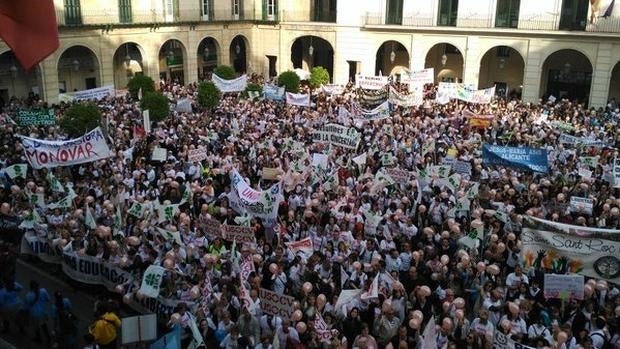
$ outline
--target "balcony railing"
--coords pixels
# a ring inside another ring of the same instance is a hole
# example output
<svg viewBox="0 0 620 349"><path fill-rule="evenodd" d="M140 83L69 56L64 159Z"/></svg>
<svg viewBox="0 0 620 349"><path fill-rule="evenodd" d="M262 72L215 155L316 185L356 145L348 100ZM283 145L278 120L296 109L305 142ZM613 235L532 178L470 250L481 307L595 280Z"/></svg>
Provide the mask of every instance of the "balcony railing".
<svg viewBox="0 0 620 349"><path fill-rule="evenodd" d="M112 9L81 11L81 16L78 18L67 16L64 9L57 9L56 14L58 26L82 26L105 25L160 24L180 22L219 22L242 21L278 21L277 13L273 16L263 15L262 11L245 11L236 15L229 11L217 11L208 15L201 14L199 10L180 10L173 14L167 14L160 10L140 11L132 11L131 16L131 21L127 21L127 17L122 18L118 8Z"/></svg>

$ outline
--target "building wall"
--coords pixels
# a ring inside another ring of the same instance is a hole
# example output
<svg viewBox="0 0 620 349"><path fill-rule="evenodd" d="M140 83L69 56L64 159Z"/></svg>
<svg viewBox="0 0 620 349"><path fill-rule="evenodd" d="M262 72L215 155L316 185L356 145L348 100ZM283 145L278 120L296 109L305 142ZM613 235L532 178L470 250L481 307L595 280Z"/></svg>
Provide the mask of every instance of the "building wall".
<svg viewBox="0 0 620 349"><path fill-rule="evenodd" d="M167 69L159 54L165 40L178 39L183 45L185 83L195 82L198 78L198 66L203 63L198 48L203 38L210 37L216 40L219 64L231 64L231 41L240 34L247 44L248 72L267 74L269 56L277 56L277 73L293 68L290 48L297 39L310 35L327 40L334 50L333 82L344 83L349 80L349 65L353 64L361 74L371 75L375 74L376 52L383 43L394 39L405 47L408 60L400 52L394 65L415 70L433 66L438 77L448 73L463 79L465 83L487 87L495 81L506 82L510 88L523 85L523 100L536 101L545 91L546 83L545 60L557 50L574 49L586 56L593 68L590 101L591 106L605 105L609 96L620 97L619 84L611 81L613 68L620 59L620 37L615 33L597 32L613 27L613 21L601 20L583 32L558 32L562 0L521 0L519 29L493 28L497 0L460 0L457 27L436 27L438 0L404 0L403 25L384 25L380 16L385 16L386 0L338 0L337 23L310 22L312 0L278 1L278 22L256 22L247 17L262 18L263 0L243 0L245 21L235 21L230 18L232 0L213 0L215 21L194 21L153 25L116 26L109 28L99 25L95 14L111 18L119 15L116 2L82 0L83 22L94 25L71 28L60 27L61 47L41 64L44 97L52 102L57 101L59 81L72 81L73 88L82 89L86 77L96 77L98 86L117 83L121 89L126 82L126 71L113 56L126 43L136 43L141 55L140 69L158 81L160 71ZM58 71L58 61L63 52L74 45L89 47L96 58L98 70ZM148 12L163 16L163 0L132 0L134 18ZM504 69L495 69L499 63L497 57L484 54L502 44L519 52L507 58ZM200 1L180 1L181 20L200 16ZM446 66L440 65L442 42L457 46L460 54L449 54ZM54 0L60 17L63 10L63 0ZM0 53L8 49L0 42ZM32 81L25 81L16 84L32 85ZM389 65L389 49L384 63ZM16 91L27 91L16 87ZM614 79L620 79L618 72Z"/></svg>

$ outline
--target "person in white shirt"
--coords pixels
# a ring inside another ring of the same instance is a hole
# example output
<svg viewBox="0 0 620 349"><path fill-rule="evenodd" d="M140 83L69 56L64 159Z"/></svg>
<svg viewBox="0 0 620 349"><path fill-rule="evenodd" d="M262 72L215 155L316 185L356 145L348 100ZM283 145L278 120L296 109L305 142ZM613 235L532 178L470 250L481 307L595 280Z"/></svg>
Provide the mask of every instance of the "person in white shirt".
<svg viewBox="0 0 620 349"><path fill-rule="evenodd" d="M516 265L513 273L508 274L506 281L506 285L508 288L508 292L509 296L513 296L519 289L522 284L529 284L528 278L522 271L521 266Z"/></svg>
<svg viewBox="0 0 620 349"><path fill-rule="evenodd" d="M489 321L489 311L486 309L481 309L479 313L479 317L474 319L470 325L469 331L488 338L493 338L495 329L494 325Z"/></svg>
<svg viewBox="0 0 620 349"><path fill-rule="evenodd" d="M299 343L300 341L298 333L295 328L291 326L290 320L283 320L281 327L277 328L275 333L278 337L280 345L283 347L288 346L287 344L288 340L294 343Z"/></svg>

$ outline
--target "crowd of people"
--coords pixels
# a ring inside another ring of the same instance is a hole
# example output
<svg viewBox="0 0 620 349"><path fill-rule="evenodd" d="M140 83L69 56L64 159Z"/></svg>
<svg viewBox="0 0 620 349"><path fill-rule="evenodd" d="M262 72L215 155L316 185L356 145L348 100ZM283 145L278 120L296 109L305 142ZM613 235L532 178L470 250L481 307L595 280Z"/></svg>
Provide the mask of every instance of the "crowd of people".
<svg viewBox="0 0 620 349"><path fill-rule="evenodd" d="M28 171L26 178L10 178L5 171L9 166L27 162L18 135L51 140L68 139L60 126L20 127L9 120L18 109L46 107L44 101L12 99L2 111L0 163L2 215L4 219L30 220L35 209L46 231L35 231L61 254L66 251L102 259L134 275L137 285L117 285L125 303L145 296L136 291L146 269L153 264L166 268L159 297L180 301L167 322L182 329L182 347L231 348L423 348L493 348L498 332L511 340L505 345L563 349L620 348L620 291L615 283L586 279L584 299L545 298L543 294L545 267L523 268L521 231L532 216L560 223L604 229L620 229L620 193L609 180L620 139L617 126L620 113L614 104L597 110L566 99L533 103L498 98L487 104L470 104L454 99L445 105L435 102L436 86L426 85L424 103L418 107L391 106L389 118L363 122L354 114L360 93L352 83L337 93L303 87L312 97L313 107L294 106L278 100L244 98L241 94L224 94L214 111L202 110L195 100L197 86L160 82L157 87L169 97L173 105L169 116L145 134L139 103L128 96L97 100L113 157L73 166ZM234 186L229 175L236 170L259 193L280 182L283 196L273 223L234 210L229 199ZM482 161L482 144L549 149L549 172L539 173L507 166L490 166ZM25 307L30 313L47 311L35 305L52 299L35 284L22 301L10 272L4 276L0 298L5 330L11 328L13 313ZM355 128L362 136L357 149L313 141L312 131L329 122ZM65 195L50 189L48 171L76 194L70 208L47 208L31 204L29 192L43 193L46 202L57 202ZM210 233L204 222L215 219L223 224L251 227L255 237L254 243L233 241ZM261 310L261 289L296 298L288 316L272 315ZM471 165L469 173L459 173L459 183L447 185L442 174L420 175L421 171L447 164L449 174L452 160ZM565 203L571 195L595 199L592 213L570 210ZM561 133L603 142L606 147L559 143ZM597 157L589 178L580 175L581 156ZM494 115L488 127L473 127L468 119L472 115ZM390 167L412 174L404 181L384 180ZM155 206L179 204L171 218L162 221ZM296 253L287 243L310 239L313 251ZM189 162L187 152L199 148L206 150L206 160ZM174 103L188 97L192 102L192 112L177 112ZM165 161L151 160L154 148L166 148ZM313 165L314 153L327 156L326 166ZM117 321L106 308L99 325ZM59 118L70 105L63 103L52 107ZM164 238L160 229L180 234L180 240ZM343 304L342 291L361 290L350 298ZM264 168L276 169L277 177L264 178ZM148 208L136 214L130 209L137 202ZM95 218L96 229L88 224L87 211ZM465 242L472 229L483 232ZM467 199L468 207L455 209Z"/></svg>

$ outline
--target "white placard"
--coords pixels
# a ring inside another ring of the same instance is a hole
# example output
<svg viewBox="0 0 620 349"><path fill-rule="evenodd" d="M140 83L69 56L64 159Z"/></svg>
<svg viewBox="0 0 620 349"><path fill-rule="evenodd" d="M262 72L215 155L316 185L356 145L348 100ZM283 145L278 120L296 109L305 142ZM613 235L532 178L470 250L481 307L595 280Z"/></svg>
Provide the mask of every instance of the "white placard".
<svg viewBox="0 0 620 349"><path fill-rule="evenodd" d="M389 81L387 76L364 76L357 74L356 77L356 86L364 89L373 90L378 90L383 88L387 85Z"/></svg>
<svg viewBox="0 0 620 349"><path fill-rule="evenodd" d="M545 298L575 299L579 300L583 300L584 296L584 276L575 274L568 275L556 274L544 274L544 294Z"/></svg>
<svg viewBox="0 0 620 349"><path fill-rule="evenodd" d="M122 336L122 345L128 344L152 341L157 339L157 314L149 314L147 315L137 316L122 318L121 326Z"/></svg>

